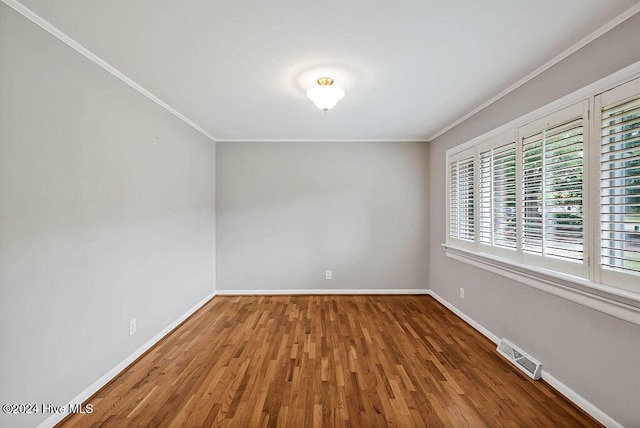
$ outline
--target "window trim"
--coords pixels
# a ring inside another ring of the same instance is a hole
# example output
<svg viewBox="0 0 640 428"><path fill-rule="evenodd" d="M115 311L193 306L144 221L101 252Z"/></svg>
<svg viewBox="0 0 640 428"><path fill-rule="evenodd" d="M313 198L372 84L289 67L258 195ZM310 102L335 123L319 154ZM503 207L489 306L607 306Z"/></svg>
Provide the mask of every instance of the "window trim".
<svg viewBox="0 0 640 428"><path fill-rule="evenodd" d="M585 194L583 204L585 213L584 224L584 278L546 269L538 265L525 264L526 258L502 257L501 252L483 251L487 245L480 245L476 229L475 242L462 244L449 237L449 163L451 157L471 150L475 151L475 164L478 165L481 148L492 141L512 132L517 132L516 148L519 163L521 159L521 145L519 129L545 117L582 102L587 104L588 113L584 117L585 122L584 133L593 136L599 135L598 120L599 112L596 108L596 97L640 77L640 61L614 73L557 100L448 150L446 154L447 183L445 195L446 218L446 243L442 244L447 256L515 280L522 283L624 320L640 325L640 292L633 291L601 283L602 275L599 259L599 240L594 238L594 226L598 231L599 211L599 168L593 159L600 156L599 144L593 147L592 139L585 135L584 152L585 161L583 183ZM475 220L477 230L478 224L478 209L476 201ZM478 190L480 175L475 173L476 186ZM518 186L518 201L521 196L521 186ZM518 230L518 241L522 239L520 230Z"/></svg>
<svg viewBox="0 0 640 428"><path fill-rule="evenodd" d="M516 281L520 283L557 296L640 326L640 294L618 288L597 283L581 278L516 262L512 260L493 255L478 252L448 244L442 244L447 256L451 258Z"/></svg>
<svg viewBox="0 0 640 428"><path fill-rule="evenodd" d="M599 282L605 282L608 284L624 284L628 278L629 274L614 270L604 269L600 264L600 260L602 248L602 240L598 232L598 235L593 246L594 248L593 258L599 262L595 264L596 270L594 278ZM600 112L605 107L613 103L628 92L630 88L622 86L626 84L624 84L599 93L594 96L594 111ZM601 160L601 142L599 136L597 143L598 150L593 150L593 156L589 161L600 166ZM594 135L601 136L601 118L599 115L593 119L593 129ZM640 94L640 78L632 79L627 83L631 84L632 92L636 92ZM600 207L599 203L600 197L599 193L594 196L593 208L600 214ZM599 167L597 173L593 178L600 184L601 179ZM594 231L600 231L600 225L594 223ZM596 236L595 232L592 236Z"/></svg>
<svg viewBox="0 0 640 428"><path fill-rule="evenodd" d="M588 98L593 102L593 97L622 85L640 77L640 61L639 61L597 81L573 92L537 109L480 135L452 148L447 151L447 157L476 146L478 144L539 119L545 116L577 103Z"/></svg>

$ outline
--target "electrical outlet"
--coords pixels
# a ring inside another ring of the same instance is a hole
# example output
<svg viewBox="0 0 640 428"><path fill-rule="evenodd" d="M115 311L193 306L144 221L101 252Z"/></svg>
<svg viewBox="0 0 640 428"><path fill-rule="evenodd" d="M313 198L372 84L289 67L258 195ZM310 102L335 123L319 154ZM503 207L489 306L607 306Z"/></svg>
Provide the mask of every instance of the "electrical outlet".
<svg viewBox="0 0 640 428"><path fill-rule="evenodd" d="M325 276L326 280L331 280L332 278L332 272L331 270L327 270Z"/></svg>
<svg viewBox="0 0 640 428"><path fill-rule="evenodd" d="M130 320L129 329L129 335L131 336L135 334L137 330L137 325L135 317L134 319Z"/></svg>
<svg viewBox="0 0 640 428"><path fill-rule="evenodd" d="M464 288L460 287L460 298L463 299L465 298L465 292Z"/></svg>

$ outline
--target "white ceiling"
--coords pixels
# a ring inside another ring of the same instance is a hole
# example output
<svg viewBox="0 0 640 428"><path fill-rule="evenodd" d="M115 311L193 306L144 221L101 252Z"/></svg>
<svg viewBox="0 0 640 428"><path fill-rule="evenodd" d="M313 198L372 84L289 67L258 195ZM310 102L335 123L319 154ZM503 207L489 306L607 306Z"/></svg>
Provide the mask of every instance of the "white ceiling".
<svg viewBox="0 0 640 428"><path fill-rule="evenodd" d="M23 4L220 140L424 140L503 90L634 5L638 0L411 0L379 1L363 0L311 2L302 0L267 1L263 0L22 0ZM346 90L346 96L330 113L322 114L304 94L307 85L326 74Z"/></svg>

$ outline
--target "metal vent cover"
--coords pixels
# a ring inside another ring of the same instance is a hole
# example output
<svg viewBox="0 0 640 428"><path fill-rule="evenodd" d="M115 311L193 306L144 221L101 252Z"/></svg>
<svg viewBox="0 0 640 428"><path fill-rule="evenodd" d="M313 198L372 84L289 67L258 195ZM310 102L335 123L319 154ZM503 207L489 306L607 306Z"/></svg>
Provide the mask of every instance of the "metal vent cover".
<svg viewBox="0 0 640 428"><path fill-rule="evenodd" d="M538 380L541 375L542 364L507 340L507 339L502 338L497 348L498 353L502 355L518 368L534 380Z"/></svg>

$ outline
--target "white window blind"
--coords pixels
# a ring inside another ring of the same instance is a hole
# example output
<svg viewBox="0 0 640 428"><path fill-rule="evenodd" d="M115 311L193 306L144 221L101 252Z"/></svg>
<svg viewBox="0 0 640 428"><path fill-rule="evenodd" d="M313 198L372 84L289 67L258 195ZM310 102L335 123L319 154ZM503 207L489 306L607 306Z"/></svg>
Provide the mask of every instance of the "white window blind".
<svg viewBox="0 0 640 428"><path fill-rule="evenodd" d="M515 141L501 146L480 152L479 163L479 169L480 173L478 194L479 198L479 243L486 245L515 250L517 245L516 226L517 209L516 204L516 148Z"/></svg>
<svg viewBox="0 0 640 428"><path fill-rule="evenodd" d="M582 262L583 258L584 225L583 218L584 126L582 116L559 124L547 127L541 131L522 139L523 190L522 195L523 233L522 250L527 253L573 262Z"/></svg>
<svg viewBox="0 0 640 428"><path fill-rule="evenodd" d="M474 205L474 190L475 184L474 157L470 156L460 159L451 161L449 167L449 236L452 238L473 242L475 238Z"/></svg>
<svg viewBox="0 0 640 428"><path fill-rule="evenodd" d="M517 268L510 273L538 276L547 282L547 275L558 277L558 284L568 281L600 296L609 295L613 300L628 299L640 301L640 64L634 76L621 85L617 76L597 91L593 90L580 101L557 108L559 101L544 107L545 114L532 113L446 152L449 171L449 231L446 245L458 258L486 264L492 271L498 263L513 264Z"/></svg>
<svg viewBox="0 0 640 428"><path fill-rule="evenodd" d="M601 112L600 135L601 140L600 161L600 192L601 264L603 269L629 273L640 273L640 92L631 98L603 107Z"/></svg>

